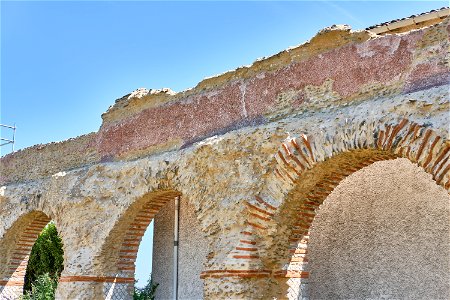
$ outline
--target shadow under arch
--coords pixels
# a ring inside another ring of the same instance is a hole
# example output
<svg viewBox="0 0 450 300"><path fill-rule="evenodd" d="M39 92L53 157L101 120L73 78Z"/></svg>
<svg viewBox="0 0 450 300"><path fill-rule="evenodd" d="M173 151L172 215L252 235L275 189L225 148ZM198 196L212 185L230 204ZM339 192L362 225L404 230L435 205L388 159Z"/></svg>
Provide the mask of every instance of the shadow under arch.
<svg viewBox="0 0 450 300"><path fill-rule="evenodd" d="M286 281L293 279L300 281L309 277L309 273L302 267L307 261L309 229L319 207L326 198L345 177L375 162L403 157L420 166L445 190L450 191L450 142L430 128L405 119L398 121L349 122L348 126L337 127L327 133L320 133L290 138L283 143L276 154L274 168L267 176L263 189L247 203L247 222L236 250L244 262L256 261L255 265L259 264L258 269L250 270L245 275L246 280L253 280L255 285L260 287L262 298L282 298L287 297L288 286Z"/></svg>
<svg viewBox="0 0 450 300"><path fill-rule="evenodd" d="M32 248L37 238L44 228L51 220L49 216L40 211L34 210L19 217L5 233L0 240L0 299L18 299L23 293L23 289L28 261Z"/></svg>
<svg viewBox="0 0 450 300"><path fill-rule="evenodd" d="M102 247L100 254L96 259L96 265L100 266L103 284L103 295L109 299L121 299L132 298L134 289L135 277L135 264L140 243L148 226L163 206L176 197L178 197L182 194L174 190L160 190L147 193L132 203L125 211L110 231Z"/></svg>

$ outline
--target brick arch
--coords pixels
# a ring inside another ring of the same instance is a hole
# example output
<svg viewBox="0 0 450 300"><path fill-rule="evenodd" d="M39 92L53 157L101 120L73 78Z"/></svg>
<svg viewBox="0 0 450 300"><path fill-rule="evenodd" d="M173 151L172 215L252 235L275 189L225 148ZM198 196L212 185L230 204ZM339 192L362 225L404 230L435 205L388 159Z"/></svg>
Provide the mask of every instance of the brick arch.
<svg viewBox="0 0 450 300"><path fill-rule="evenodd" d="M247 202L247 222L235 251L235 256L248 264L252 263L253 269L246 272L245 277L255 279L261 288L263 298L268 297L285 297L288 292L288 281L296 281L300 284L303 278L308 278L309 274L305 269L307 262L307 249L310 227L320 205L339 183L345 177L377 161L393 159L403 157L420 166L441 186L450 193L450 142L431 128L402 118L398 121L356 121L322 132L303 134L286 139L277 152L273 169L267 174L264 187L255 197Z"/></svg>
<svg viewBox="0 0 450 300"><path fill-rule="evenodd" d="M0 242L0 299L16 299L22 294L27 266L30 253L35 242L40 233L51 220L49 216L40 211L32 211L19 217L5 233Z"/></svg>
<svg viewBox="0 0 450 300"><path fill-rule="evenodd" d="M76 276L66 277L61 280L65 282L78 281L94 281L103 283L103 294L110 299L126 299L132 297L134 286L135 264L140 243L147 228L155 216L162 207L171 200L182 194L174 190L162 190L147 193L132 203L125 211L111 229L101 249L100 253L95 259L95 264L100 268L99 272L95 278L91 276Z"/></svg>

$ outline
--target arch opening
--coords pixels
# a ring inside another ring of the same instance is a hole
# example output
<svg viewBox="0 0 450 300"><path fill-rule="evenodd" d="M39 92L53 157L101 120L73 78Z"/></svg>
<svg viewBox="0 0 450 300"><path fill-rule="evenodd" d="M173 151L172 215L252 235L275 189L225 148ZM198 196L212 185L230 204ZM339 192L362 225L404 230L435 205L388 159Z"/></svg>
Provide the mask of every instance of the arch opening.
<svg viewBox="0 0 450 300"><path fill-rule="evenodd" d="M306 281L310 275L306 267L308 262L307 247L309 240L309 230L319 207L325 199L343 179L357 171L378 161L389 160L403 157L416 164L432 177L436 184L442 187L445 191L450 192L450 142L427 124L421 125L407 119L378 119L364 119L346 120L343 124L306 135L302 134L293 138L289 137L281 144L273 160L273 166L265 176L265 182L261 190L248 202L246 236L255 246L250 250L255 251L252 257L255 266L247 278L252 278L251 284L258 286L263 298L297 298L299 290L291 291L288 286L301 286L301 282ZM242 250L243 246L239 243L235 250Z"/></svg>
<svg viewBox="0 0 450 300"><path fill-rule="evenodd" d="M271 297L280 298L296 299L301 295L304 284L310 277L308 266L308 245L310 237L310 228L322 204L340 182L350 175L376 162L396 159L397 156L392 153L380 150L368 149L359 149L351 151L340 153L304 172L290 191L279 208L279 212L274 218L276 233L269 243L270 247L262 258L263 262L267 269L272 270L273 283L276 287L268 293Z"/></svg>
<svg viewBox="0 0 450 300"><path fill-rule="evenodd" d="M450 295L448 267L449 263L450 199L448 193L434 182L429 175L406 159L378 162L350 175L341 182L325 200L318 211L311 225L306 256L308 260L306 269L309 273L309 278L304 280L302 299L360 299L400 298L447 299Z"/></svg>
<svg viewBox="0 0 450 300"><path fill-rule="evenodd" d="M1 257L0 258L0 298L5 299L18 299L24 294L31 289L31 285L37 277L42 271L46 271L47 268L33 269L34 263L39 264L41 258L39 256L40 249L35 248L37 239L44 233L44 230L52 221L50 217L41 211L32 211L22 216L17 220L12 225L1 239L0 248ZM55 265L60 265L62 261L54 262L48 262L48 269L54 269ZM60 252L57 254L62 254L63 250L60 238L57 236L59 243L52 245L58 247ZM56 277L60 276L63 266L61 265L56 272ZM33 266L30 266L30 256L36 260L32 260ZM46 257L52 259L53 257Z"/></svg>
<svg viewBox="0 0 450 300"><path fill-rule="evenodd" d="M152 266L137 266L141 268L151 268L151 272L153 284L158 284L155 295L169 299L174 291L174 238L175 198L179 198L180 206L179 210L178 275L178 284L179 296L203 293L203 286L200 276L203 261L206 256L207 246L194 212L193 208L181 194L174 190L163 190L148 193L131 204L115 224L102 248L101 254L97 260L101 266L103 283L102 294L108 299L132 299L136 287L135 284L136 264L138 257L151 256ZM146 252L150 249L141 247L144 235L152 222L154 226L153 233L153 253ZM186 278L186 269L183 265L186 258L191 261L189 274ZM140 283L138 287L142 287L146 280ZM196 276L192 275L193 271L197 272Z"/></svg>
<svg viewBox="0 0 450 300"><path fill-rule="evenodd" d="M130 205L111 230L102 248L101 254L97 259L98 263L101 267L101 276L95 280L103 282L102 295L109 299L128 299L133 297L135 282L136 260L141 242L146 230L156 215L165 205L176 197L180 197L180 193L172 190L166 190L152 192L145 195Z"/></svg>
<svg viewBox="0 0 450 300"><path fill-rule="evenodd" d="M351 176L359 173L361 169L371 168L374 163L389 163L398 161L398 155L387 151L371 149L358 149L334 155L332 158L320 163L305 171L297 178L296 183L290 190L272 221L276 224L276 233L272 233L272 240L266 238L265 242L270 246L261 258L265 268L271 270L272 289L265 294L274 298L303 299L321 299L324 295L317 296L312 291L314 287L310 284L313 270L310 258L311 230L312 226L319 214L324 202L341 182ZM405 161L426 176L434 188L438 189L446 200L447 210L449 201L448 192L431 178L432 176L406 159L399 159ZM387 291L371 290L372 294L383 293ZM339 294L327 294L327 297L335 297ZM340 294L341 298L348 298L348 295ZM441 294L445 292L441 284L440 290ZM370 227L361 232L370 232ZM400 171L397 167L394 171ZM399 176L403 175L401 170ZM357 298L362 295L353 296Z"/></svg>

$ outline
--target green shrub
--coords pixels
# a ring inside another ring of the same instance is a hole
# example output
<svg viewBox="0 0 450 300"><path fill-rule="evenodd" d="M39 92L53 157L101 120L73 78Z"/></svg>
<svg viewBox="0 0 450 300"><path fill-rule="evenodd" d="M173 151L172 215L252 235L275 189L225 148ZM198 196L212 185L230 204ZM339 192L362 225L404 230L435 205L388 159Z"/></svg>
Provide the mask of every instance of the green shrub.
<svg viewBox="0 0 450 300"><path fill-rule="evenodd" d="M137 288L135 287L134 291L133 300L154 300L156 290L159 284L157 283L153 283L152 279L150 274L150 277L147 282L146 286L142 288Z"/></svg>
<svg viewBox="0 0 450 300"><path fill-rule="evenodd" d="M63 269L63 253L62 242L58 234L54 223L49 223L43 230L37 239L32 249L28 263L25 277L24 294L28 291L32 291L32 284L42 275L46 274L51 278L58 279ZM41 299L47 299L46 297Z"/></svg>
<svg viewBox="0 0 450 300"><path fill-rule="evenodd" d="M31 285L31 291L27 291L22 297L22 300L55 300L55 291L57 286L58 280L56 277L51 277L47 272L46 274L40 275L37 278Z"/></svg>

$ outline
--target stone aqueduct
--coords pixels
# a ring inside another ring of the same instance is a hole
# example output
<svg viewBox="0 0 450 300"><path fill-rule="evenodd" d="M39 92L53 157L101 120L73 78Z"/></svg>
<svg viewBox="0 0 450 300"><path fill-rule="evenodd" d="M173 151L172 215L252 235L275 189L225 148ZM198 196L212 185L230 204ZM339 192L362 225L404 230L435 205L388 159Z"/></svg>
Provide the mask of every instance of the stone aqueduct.
<svg viewBox="0 0 450 300"><path fill-rule="evenodd" d="M345 177L378 161L405 158L422 168L448 195L450 191L449 90L449 22L444 19L434 25L398 34L377 35L368 31L351 32L348 27L336 26L321 31L309 42L253 64L203 81L193 89L178 93L167 90L139 90L118 100L103 116L103 123L98 132L62 142L35 146L1 158L0 219L0 298L13 299L21 293L28 256L37 235L51 219L55 222L64 244L64 266L57 292L59 299L108 299L129 297L134 283L136 253L144 231L155 215L169 200L179 196L191 205L208 245L203 271L195 276L202 279L204 297L210 299L241 298L284 298L293 281L300 289L309 276L307 265L309 228L324 200Z"/></svg>

